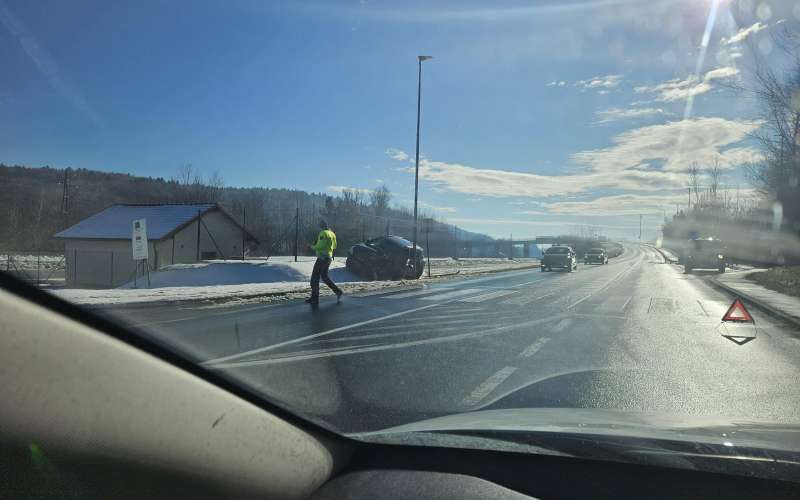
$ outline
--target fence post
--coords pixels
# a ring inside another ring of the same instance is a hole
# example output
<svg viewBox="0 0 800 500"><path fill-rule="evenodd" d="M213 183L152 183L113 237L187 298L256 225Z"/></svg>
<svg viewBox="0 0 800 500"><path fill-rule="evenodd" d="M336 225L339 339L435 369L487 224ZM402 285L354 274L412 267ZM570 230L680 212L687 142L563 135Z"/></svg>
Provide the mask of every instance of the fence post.
<svg viewBox="0 0 800 500"><path fill-rule="evenodd" d="M297 262L298 260L298 254L299 232L299 204L296 208L295 221L295 227L294 250L294 261Z"/></svg>
<svg viewBox="0 0 800 500"><path fill-rule="evenodd" d="M431 278L431 271L430 266L431 254L429 238L431 222L431 219L428 219L426 226L426 240L427 262L428 278Z"/></svg>
<svg viewBox="0 0 800 500"><path fill-rule="evenodd" d="M196 239L196 262L200 262L200 227L202 214L200 210L198 210L197 230Z"/></svg>

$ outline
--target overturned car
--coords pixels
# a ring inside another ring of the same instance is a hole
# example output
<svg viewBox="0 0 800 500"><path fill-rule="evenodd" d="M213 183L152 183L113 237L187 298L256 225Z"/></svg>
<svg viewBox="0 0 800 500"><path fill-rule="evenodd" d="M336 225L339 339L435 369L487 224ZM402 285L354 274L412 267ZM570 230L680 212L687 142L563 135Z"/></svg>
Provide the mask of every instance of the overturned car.
<svg viewBox="0 0 800 500"><path fill-rule="evenodd" d="M419 246L412 252L413 244L406 239L396 236L385 236L371 239L353 246L349 250L346 262L347 270L366 280L385 280L418 279L422 274L425 263L423 249Z"/></svg>

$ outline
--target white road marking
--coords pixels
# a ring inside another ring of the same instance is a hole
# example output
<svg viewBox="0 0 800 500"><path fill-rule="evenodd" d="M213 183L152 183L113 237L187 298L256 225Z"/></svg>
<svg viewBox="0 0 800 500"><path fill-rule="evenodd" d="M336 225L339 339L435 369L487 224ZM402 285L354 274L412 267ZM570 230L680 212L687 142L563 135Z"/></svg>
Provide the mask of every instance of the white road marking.
<svg viewBox="0 0 800 500"><path fill-rule="evenodd" d="M619 312L623 312L628 305L631 301L633 297L631 295L620 308L619 311Z"/></svg>
<svg viewBox="0 0 800 500"><path fill-rule="evenodd" d="M544 337L539 339L530 345L518 355L521 358L528 358L532 356L538 352L550 339L548 337Z"/></svg>
<svg viewBox="0 0 800 500"><path fill-rule="evenodd" d="M492 292L476 296L465 298L460 300L460 302L473 303L477 303L496 298L503 297L517 292L513 290L500 290L498 291Z"/></svg>
<svg viewBox="0 0 800 500"><path fill-rule="evenodd" d="M440 300L449 299L454 297L458 297L481 291L481 288L469 288L465 289L461 289L455 290L441 294L430 296L426 296L421 298L420 300L430 301L435 300Z"/></svg>
<svg viewBox="0 0 800 500"><path fill-rule="evenodd" d="M636 262L628 266L619 273L609 280L602 286L589 292L589 294L567 306L566 309L571 309L593 296L598 292L607 288L616 282L625 274L631 271L635 267L642 262L643 258L639 258Z"/></svg>
<svg viewBox="0 0 800 500"><path fill-rule="evenodd" d="M429 294L439 291L435 289L422 289L420 290L415 290L407 292L395 294L388 294L380 298L387 299L395 299L411 297Z"/></svg>
<svg viewBox="0 0 800 500"><path fill-rule="evenodd" d="M387 315L356 323L351 324L310 335L247 351L206 361L201 364L206 365L210 365L224 362L251 355L269 351L288 345L304 342L308 340L358 327L420 311L432 308L440 305L440 302Z"/></svg>
<svg viewBox="0 0 800 500"><path fill-rule="evenodd" d="M525 305L532 302L551 296L557 293L557 291L552 291L546 294L537 296L522 295L510 298L500 302L501 304L518 305Z"/></svg>
<svg viewBox="0 0 800 500"><path fill-rule="evenodd" d="M564 318L552 328L549 330L555 333L561 332L571 325L573 322L573 320L569 318Z"/></svg>
<svg viewBox="0 0 800 500"><path fill-rule="evenodd" d="M489 377L474 389L461 403L467 406L472 406L477 404L501 384L516 371L516 367L506 366Z"/></svg>
<svg viewBox="0 0 800 500"><path fill-rule="evenodd" d="M216 363L216 359L203 363L212 369L225 369L240 368L320 358L363 353L368 352L406 348L411 347L449 342L495 335L503 333L507 331L531 326L551 321L555 318L550 317L509 325L461 334L410 341L400 343L380 345L366 348L349 349L310 355L303 354L297 355L290 353L281 357L244 361L235 361L227 363ZM308 338L297 339L304 342Z"/></svg>
<svg viewBox="0 0 800 500"><path fill-rule="evenodd" d="M535 280L518 284L510 286L512 287L510 288L515 288L524 286L543 281L547 278L541 278L536 280Z"/></svg>

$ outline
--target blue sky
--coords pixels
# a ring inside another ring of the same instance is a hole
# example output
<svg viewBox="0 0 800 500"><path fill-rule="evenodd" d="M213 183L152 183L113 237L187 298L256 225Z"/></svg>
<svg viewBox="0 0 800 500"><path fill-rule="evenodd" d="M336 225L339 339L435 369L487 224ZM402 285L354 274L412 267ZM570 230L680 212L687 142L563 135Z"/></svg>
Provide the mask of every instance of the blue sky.
<svg viewBox="0 0 800 500"><path fill-rule="evenodd" d="M435 56L424 63L420 197L426 209L465 228L499 236L531 236L566 232L590 225L611 236L631 237L638 232L639 213L645 215L645 232L654 237L664 214L686 200L686 170L694 160L702 167L718 161L725 169L725 183L750 196L742 166L759 155L748 135L759 128L753 104L724 90L726 83L746 81L755 56L772 62L777 52L770 42L770 31L800 22L800 10L792 1L748 0L601 0L558 2L390 2L142 1L0 1L0 163L69 166L171 178L187 162L208 174L218 169L227 185L285 187L332 193L343 187L371 189L383 182L395 193L395 202L408 205L413 198L413 163L418 53Z"/></svg>

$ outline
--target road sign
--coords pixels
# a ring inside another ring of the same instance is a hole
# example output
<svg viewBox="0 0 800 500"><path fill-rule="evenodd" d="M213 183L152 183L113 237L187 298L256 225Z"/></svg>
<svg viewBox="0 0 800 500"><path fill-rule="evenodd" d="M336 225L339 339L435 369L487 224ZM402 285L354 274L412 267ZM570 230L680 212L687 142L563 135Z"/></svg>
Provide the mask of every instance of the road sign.
<svg viewBox="0 0 800 500"><path fill-rule="evenodd" d="M148 259L148 245L146 225L146 219L133 220L132 227L132 249L133 259L136 261Z"/></svg>
<svg viewBox="0 0 800 500"><path fill-rule="evenodd" d="M754 323L753 319L739 298L736 298L722 318L722 322L747 322Z"/></svg>

